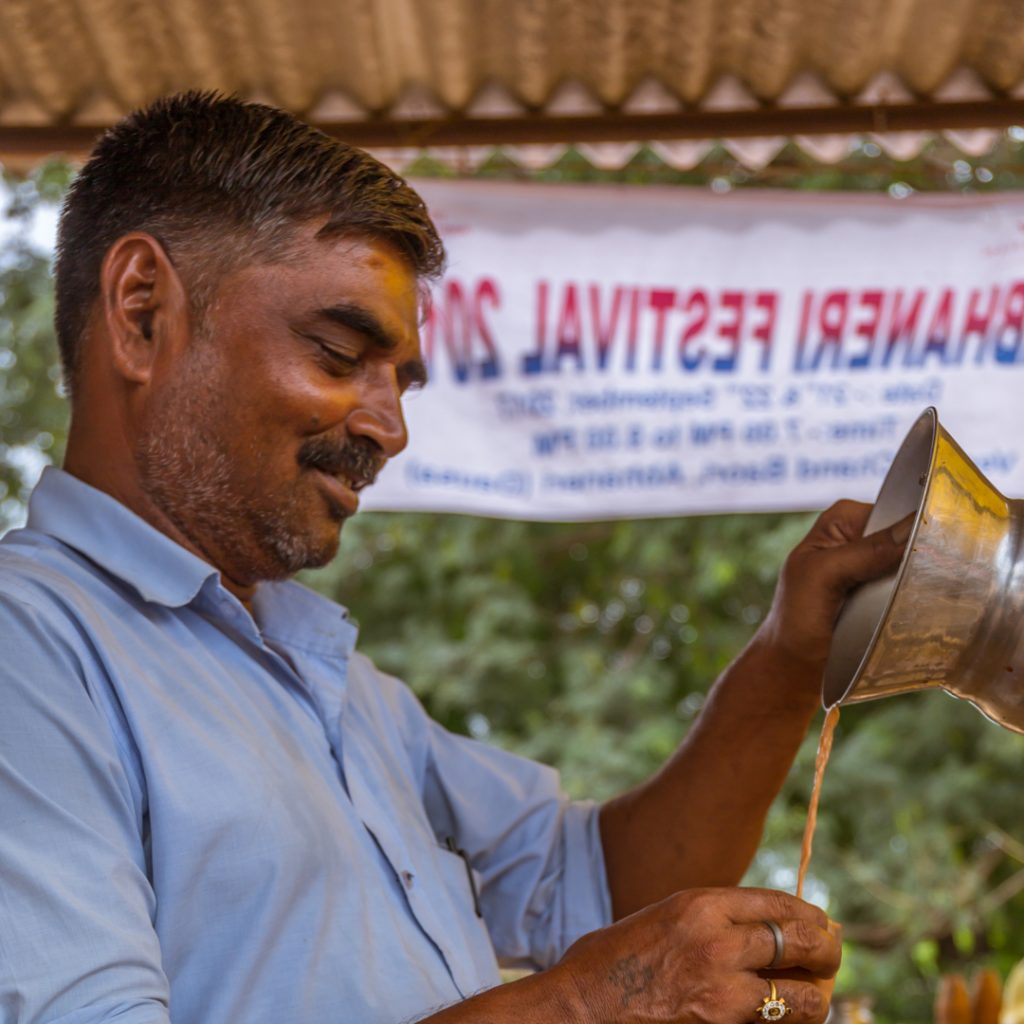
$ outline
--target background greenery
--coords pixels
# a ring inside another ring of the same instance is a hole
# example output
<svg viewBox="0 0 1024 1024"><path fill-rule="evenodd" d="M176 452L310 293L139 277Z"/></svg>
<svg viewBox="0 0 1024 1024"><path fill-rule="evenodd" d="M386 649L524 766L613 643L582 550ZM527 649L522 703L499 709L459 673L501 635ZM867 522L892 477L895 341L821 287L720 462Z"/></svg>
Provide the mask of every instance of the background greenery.
<svg viewBox="0 0 1024 1024"><path fill-rule="evenodd" d="M699 711L709 683L749 637L767 609L780 562L811 522L810 515L738 515L586 524L531 524L457 516L374 513L347 524L341 557L308 581L351 607L362 628L362 646L384 668L408 680L436 717L452 728L557 765L571 793L603 798L646 776L674 749ZM938 974L994 965L1004 974L1024 953L1024 739L994 727L966 705L930 693L844 710L825 788L809 893L845 924L846 950L838 991L870 995L880 1021L928 1021ZM0 251L0 531L20 522L28 490L43 463L60 459L67 415L58 387L48 257L29 242L28 226L35 210L56 202L71 172L55 162L15 182L6 215L17 230ZM869 141L836 166L821 167L790 146L766 169L753 175L718 150L691 172L672 171L645 149L621 172L598 172L572 150L550 171L527 173L497 154L477 176L565 181L616 181L704 186L887 190L897 199L918 190L1003 190L1021 187L1022 132L1014 131L980 165L938 141L910 164L895 164ZM810 736L771 814L764 847L747 881L791 888L809 792L815 737ZM414 171L422 175L451 173L425 159Z"/></svg>

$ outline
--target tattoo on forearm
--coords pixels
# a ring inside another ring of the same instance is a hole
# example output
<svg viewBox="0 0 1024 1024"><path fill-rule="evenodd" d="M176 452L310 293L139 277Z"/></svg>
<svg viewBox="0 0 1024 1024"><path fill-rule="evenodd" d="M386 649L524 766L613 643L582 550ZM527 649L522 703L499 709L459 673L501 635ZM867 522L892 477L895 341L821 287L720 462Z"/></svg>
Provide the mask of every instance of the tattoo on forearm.
<svg viewBox="0 0 1024 1024"><path fill-rule="evenodd" d="M651 966L642 964L636 955L630 955L614 964L608 975L608 980L621 991L621 1003L623 1007L629 1006L632 1000L648 990L654 977L654 972Z"/></svg>

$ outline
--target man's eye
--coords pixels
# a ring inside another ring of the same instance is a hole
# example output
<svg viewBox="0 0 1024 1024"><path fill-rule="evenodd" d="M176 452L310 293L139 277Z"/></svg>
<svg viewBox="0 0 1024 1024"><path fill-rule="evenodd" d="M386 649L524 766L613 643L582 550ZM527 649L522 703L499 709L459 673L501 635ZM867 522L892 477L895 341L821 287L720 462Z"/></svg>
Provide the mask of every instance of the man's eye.
<svg viewBox="0 0 1024 1024"><path fill-rule="evenodd" d="M359 365L361 353L354 350L347 350L330 343L315 335L298 332L302 338L316 346L317 361L330 373L340 375L350 372Z"/></svg>
<svg viewBox="0 0 1024 1024"><path fill-rule="evenodd" d="M344 352L324 343L319 342L321 360L332 370L344 372L350 371L359 365L359 358L353 354Z"/></svg>

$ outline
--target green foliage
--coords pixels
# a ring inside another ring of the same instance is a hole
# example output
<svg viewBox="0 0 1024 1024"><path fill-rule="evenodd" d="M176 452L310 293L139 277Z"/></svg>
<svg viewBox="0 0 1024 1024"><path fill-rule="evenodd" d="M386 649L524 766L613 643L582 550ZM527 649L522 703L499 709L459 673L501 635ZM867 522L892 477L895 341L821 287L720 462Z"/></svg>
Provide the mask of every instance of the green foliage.
<svg viewBox="0 0 1024 1024"><path fill-rule="evenodd" d="M53 328L53 297L49 271L49 256L36 250L29 240L30 219L40 206L56 203L69 179L69 170L65 164L47 164L28 180L4 182L11 190L11 201L4 215L15 231L0 252L0 531L20 521L27 495L43 464L60 459L66 431L67 409L59 391L60 374Z"/></svg>
<svg viewBox="0 0 1024 1024"><path fill-rule="evenodd" d="M647 776L675 748L701 707L706 688L751 634L767 609L780 562L810 523L799 515L726 516L567 525L524 523L439 515L367 514L346 525L341 556L308 582L348 605L361 625L362 648L384 668L406 679L443 724L559 766L569 792L601 799ZM1006 972L1024 953L1024 738L995 728L967 705L929 693L844 710L825 787L808 893L845 924L846 951L838 991L868 993L881 1022L929 1021L938 974L985 964ZM27 488L41 462L60 459L67 413L58 394L47 256L31 250L26 229L33 210L56 200L69 177L66 166L50 165L16 187L9 213L21 230L0 251L0 531L21 516ZM965 190L1021 187L1021 143L1010 136L979 166L937 141L914 163L897 166L869 142L837 165L823 168L790 146L765 170L750 174L719 149L693 171L674 171L644 149L622 172L596 172L573 151L549 171L527 174L496 154L479 176L698 185L882 189L899 180L911 189ZM747 881L792 888L811 779L816 736L810 736L770 816L763 847ZM420 173L450 173L424 160Z"/></svg>

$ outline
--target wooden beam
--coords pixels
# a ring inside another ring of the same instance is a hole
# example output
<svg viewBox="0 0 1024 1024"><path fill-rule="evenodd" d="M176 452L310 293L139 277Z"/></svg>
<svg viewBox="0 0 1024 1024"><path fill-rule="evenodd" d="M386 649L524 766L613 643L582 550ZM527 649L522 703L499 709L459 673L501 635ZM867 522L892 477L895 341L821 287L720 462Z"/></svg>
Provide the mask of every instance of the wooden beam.
<svg viewBox="0 0 1024 1024"><path fill-rule="evenodd" d="M749 110L719 111L689 110L663 114L628 114L613 112L598 115L549 117L539 114L508 118L478 119L460 118L399 122L369 120L341 125L318 125L326 131L354 144L371 147L473 146L535 143L622 142L832 134L859 134L922 130L1001 128L1024 123L1024 100L996 99L975 102L894 104L865 107L849 105L800 108L761 107Z"/></svg>
<svg viewBox="0 0 1024 1024"><path fill-rule="evenodd" d="M455 115L448 118L395 121L379 118L339 123L320 123L316 126L338 138L362 147L489 146L536 143L621 142L831 134L853 134L1005 127L1024 124L1024 99L993 98L980 101L940 103L927 101L869 106L843 105L797 108L764 106L748 110L689 110L660 114L631 114L616 112L577 116L546 116L540 113L501 118L471 118ZM0 161L23 162L56 154L80 156L88 152L101 129L74 125L0 125Z"/></svg>

